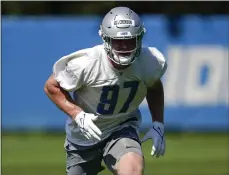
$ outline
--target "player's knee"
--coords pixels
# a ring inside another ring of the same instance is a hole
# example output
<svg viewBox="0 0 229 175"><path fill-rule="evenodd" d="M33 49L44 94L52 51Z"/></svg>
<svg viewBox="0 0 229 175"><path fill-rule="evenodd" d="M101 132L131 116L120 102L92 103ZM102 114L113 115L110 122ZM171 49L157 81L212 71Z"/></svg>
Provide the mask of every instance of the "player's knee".
<svg viewBox="0 0 229 175"><path fill-rule="evenodd" d="M138 164L134 164L130 162L129 164L124 167L124 166L118 168L117 171L117 175L142 175L143 173L143 168L142 166Z"/></svg>
<svg viewBox="0 0 229 175"><path fill-rule="evenodd" d="M120 160L117 165L117 175L142 175L143 173L144 166L143 157L135 153L127 153L127 154L123 156Z"/></svg>

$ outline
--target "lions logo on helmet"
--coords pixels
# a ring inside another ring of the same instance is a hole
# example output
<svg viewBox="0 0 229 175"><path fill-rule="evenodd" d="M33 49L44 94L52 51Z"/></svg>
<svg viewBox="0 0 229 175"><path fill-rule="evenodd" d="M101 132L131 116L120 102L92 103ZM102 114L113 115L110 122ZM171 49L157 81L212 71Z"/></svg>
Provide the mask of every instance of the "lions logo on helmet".
<svg viewBox="0 0 229 175"><path fill-rule="evenodd" d="M140 18L137 14L130 9L126 7L117 7L110 10L105 16L100 27L99 33L102 38L104 42L104 47L107 53L109 58L115 63L119 65L129 65L134 62L139 55L141 50L142 44L142 40L143 36L146 31Z"/></svg>

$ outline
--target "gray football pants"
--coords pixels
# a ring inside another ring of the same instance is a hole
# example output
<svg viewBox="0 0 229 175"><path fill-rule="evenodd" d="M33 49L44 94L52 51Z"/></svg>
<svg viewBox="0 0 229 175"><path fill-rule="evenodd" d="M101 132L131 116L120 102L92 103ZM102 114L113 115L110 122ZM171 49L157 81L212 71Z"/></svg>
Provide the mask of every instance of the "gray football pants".
<svg viewBox="0 0 229 175"><path fill-rule="evenodd" d="M133 152L143 156L143 155L138 135L135 130L131 127L126 127L121 130L114 133L108 138L100 143L96 145L87 147L83 146L76 145L70 142L66 139L65 143L66 157L66 171L67 175L96 175L105 168L101 166L102 159L107 167L111 172L114 172L116 164L123 155L129 152Z"/></svg>

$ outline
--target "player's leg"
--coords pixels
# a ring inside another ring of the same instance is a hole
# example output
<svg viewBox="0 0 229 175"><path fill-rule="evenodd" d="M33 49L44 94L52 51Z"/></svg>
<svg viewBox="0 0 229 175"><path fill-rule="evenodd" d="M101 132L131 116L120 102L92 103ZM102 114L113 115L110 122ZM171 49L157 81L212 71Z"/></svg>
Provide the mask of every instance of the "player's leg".
<svg viewBox="0 0 229 175"><path fill-rule="evenodd" d="M87 148L76 145L73 144L68 141L65 142L66 158L66 174L69 175L97 175L101 170L102 172L103 168L101 165L102 155L102 151L101 151L103 147L100 148L100 144L99 146Z"/></svg>
<svg viewBox="0 0 229 175"><path fill-rule="evenodd" d="M138 135L135 130L131 127L126 127L112 135L111 139L110 140L107 144L105 148L104 154L104 161L107 166L114 174L119 175L141 175L143 174L144 166L144 160L142 151Z"/></svg>
<svg viewBox="0 0 229 175"><path fill-rule="evenodd" d="M117 167L116 169L117 175L143 175L144 165L144 161L143 156L140 155L130 150L129 151L129 152L123 155L117 163Z"/></svg>

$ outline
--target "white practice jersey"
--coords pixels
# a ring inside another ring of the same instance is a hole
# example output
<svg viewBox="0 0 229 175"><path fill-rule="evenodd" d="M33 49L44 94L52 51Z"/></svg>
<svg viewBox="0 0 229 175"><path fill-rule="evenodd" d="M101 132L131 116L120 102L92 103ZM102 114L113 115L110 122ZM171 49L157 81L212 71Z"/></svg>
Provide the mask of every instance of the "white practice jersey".
<svg viewBox="0 0 229 175"><path fill-rule="evenodd" d="M143 48L138 59L127 68L123 70L118 70L114 68L108 59L103 45L99 45L94 47L78 51L63 57L54 64L53 71L56 79L62 88L69 92L73 92L74 99L77 103L85 112L94 114L99 116L95 124L99 127L102 132L102 140L108 137L113 132L127 126L131 126L138 129L141 121L141 116L138 107L144 99L147 92L147 88L153 85L155 81L159 79L164 73L166 69L166 62L163 56L156 48L152 47ZM69 117L66 124L67 139L76 144L87 146L95 144L99 141L96 140L89 140L85 137L82 134L77 126L76 122Z"/></svg>

